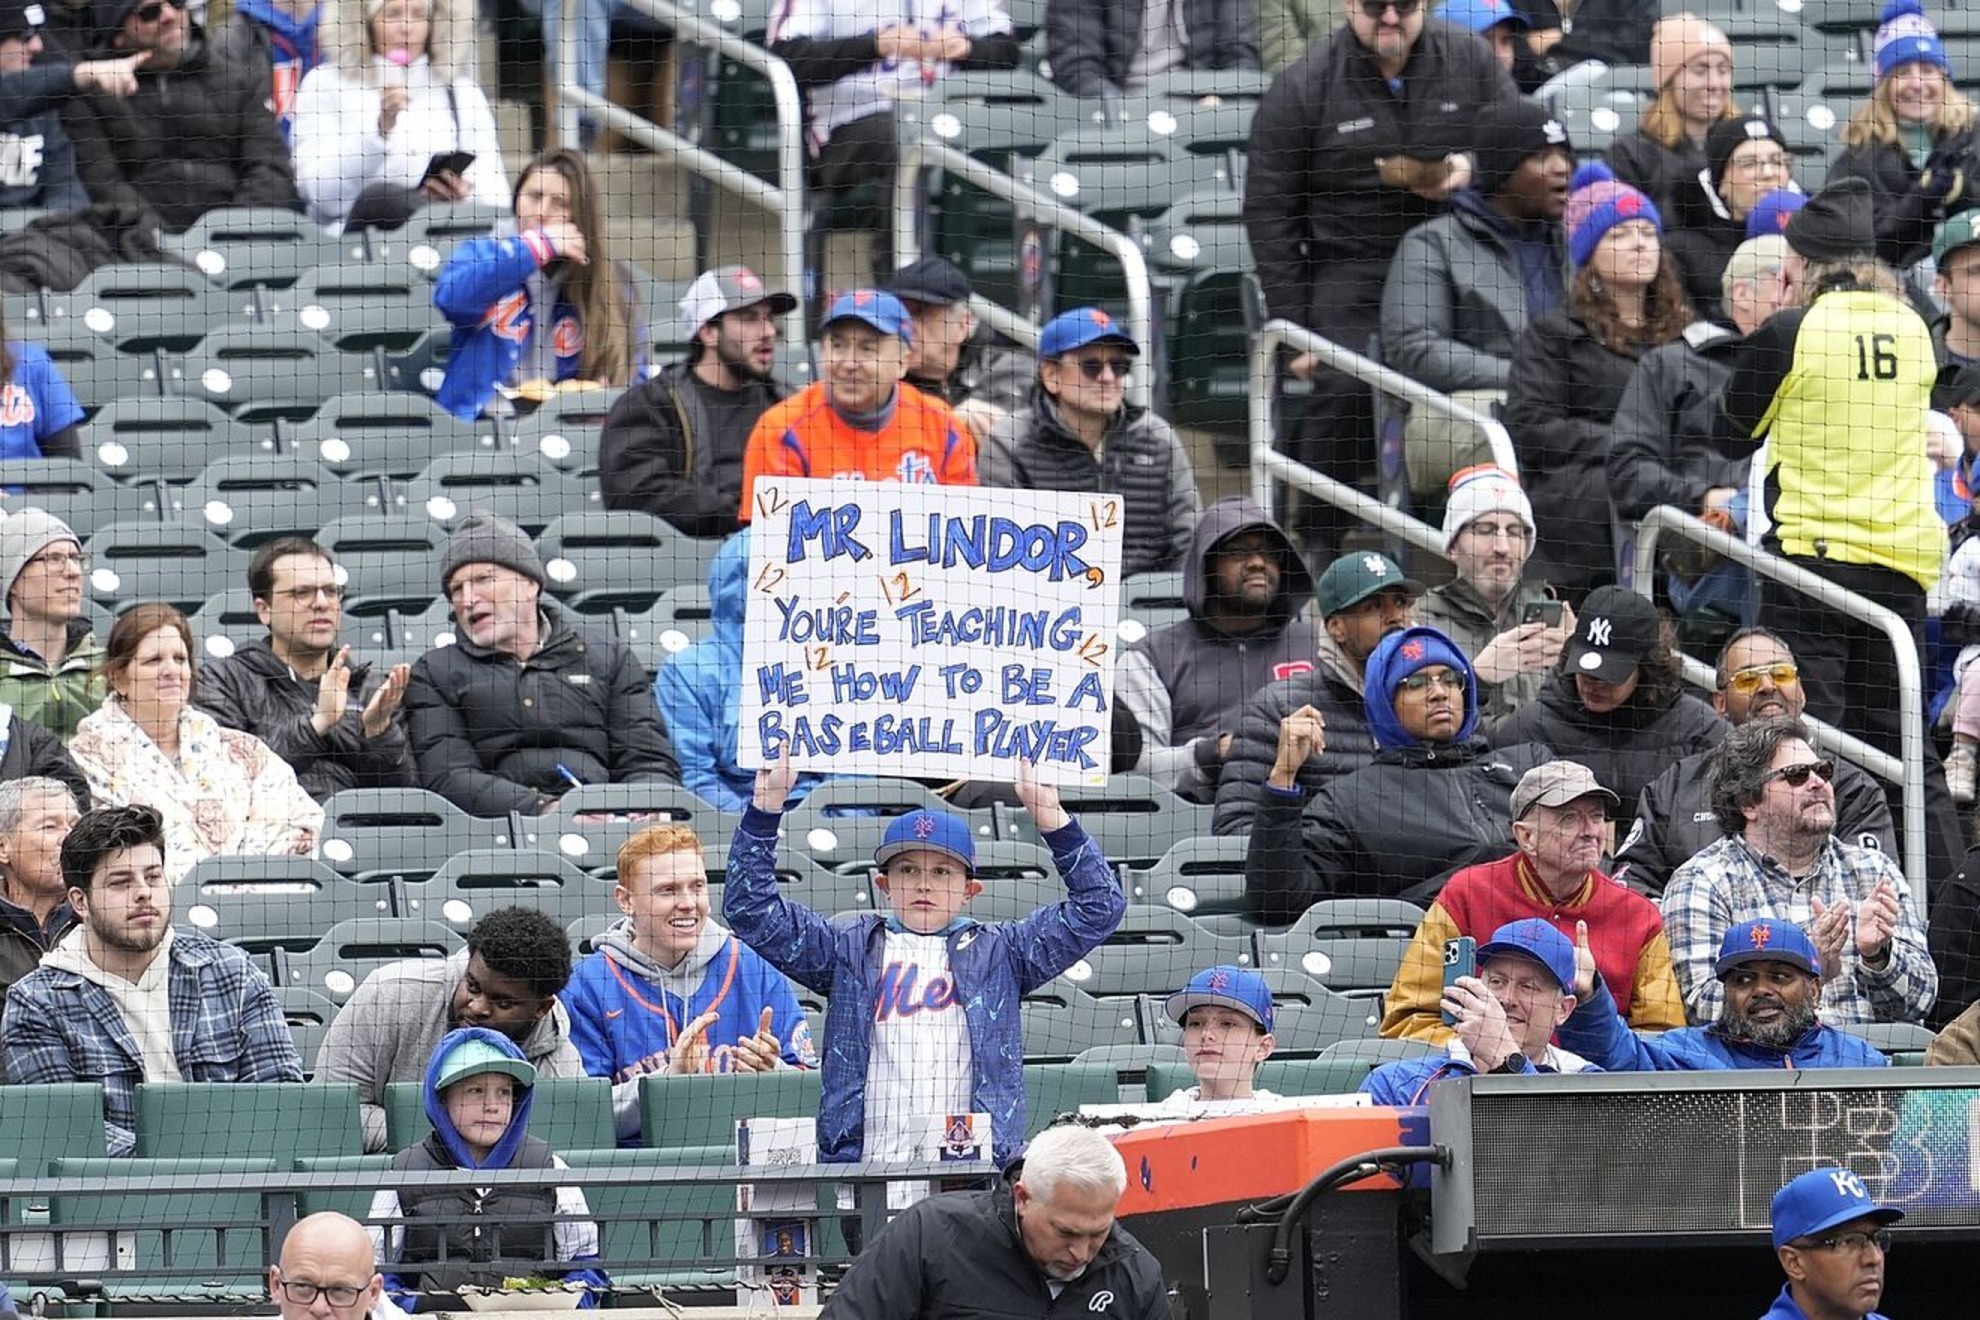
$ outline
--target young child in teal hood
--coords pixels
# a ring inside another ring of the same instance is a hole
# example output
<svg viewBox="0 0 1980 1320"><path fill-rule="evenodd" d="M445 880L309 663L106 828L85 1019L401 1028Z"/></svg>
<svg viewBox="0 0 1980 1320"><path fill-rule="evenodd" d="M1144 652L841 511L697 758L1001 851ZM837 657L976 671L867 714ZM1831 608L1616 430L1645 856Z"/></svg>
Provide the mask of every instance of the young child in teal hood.
<svg viewBox="0 0 1980 1320"><path fill-rule="evenodd" d="M599 1258L598 1230L591 1221L551 1216L586 1216L590 1210L577 1188L460 1188L415 1186L375 1193L369 1217L375 1221L404 1217L405 1224L371 1228L380 1260L402 1267L383 1272L388 1293L405 1310L463 1310L456 1293L465 1286L500 1288L506 1278L545 1275L587 1287L579 1306L593 1308L610 1279L598 1268L544 1270L541 1261L582 1262ZM542 1140L527 1134L536 1071L510 1039L496 1031L465 1027L446 1034L435 1049L424 1078L424 1110L433 1129L424 1140L396 1154L392 1169L446 1173L458 1170L568 1168Z"/></svg>

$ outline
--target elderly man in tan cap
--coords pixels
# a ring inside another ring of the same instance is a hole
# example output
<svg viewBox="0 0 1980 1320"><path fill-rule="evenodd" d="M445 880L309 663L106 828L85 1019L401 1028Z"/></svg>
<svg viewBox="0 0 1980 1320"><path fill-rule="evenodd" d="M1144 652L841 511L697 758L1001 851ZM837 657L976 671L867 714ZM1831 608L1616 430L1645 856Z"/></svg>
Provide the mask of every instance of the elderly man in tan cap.
<svg viewBox="0 0 1980 1320"><path fill-rule="evenodd" d="M1480 939L1509 922L1532 918L1548 921L1572 941L1583 921L1605 984L1630 988L1624 1014L1637 1029L1660 1030L1684 1026L1685 1014L1659 912L1650 901L1611 880L1600 868L1610 835L1609 811L1620 801L1584 764L1555 759L1526 771L1510 795L1514 852L1500 860L1465 868L1452 876L1427 913L1403 959L1387 997L1382 1036L1446 1044L1454 1035L1440 1015L1445 944L1464 935Z"/></svg>

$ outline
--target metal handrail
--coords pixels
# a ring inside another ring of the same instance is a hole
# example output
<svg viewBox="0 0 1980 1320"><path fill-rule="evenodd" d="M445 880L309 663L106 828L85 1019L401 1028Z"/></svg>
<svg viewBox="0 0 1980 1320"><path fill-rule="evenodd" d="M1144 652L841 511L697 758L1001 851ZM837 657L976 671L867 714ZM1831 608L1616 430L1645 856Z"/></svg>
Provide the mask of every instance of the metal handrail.
<svg viewBox="0 0 1980 1320"><path fill-rule="evenodd" d="M804 190L803 109L797 81L785 61L717 24L667 0L620 0L624 4L670 27L678 39L705 46L765 76L771 87L776 107L778 138L778 185L772 185L715 154L576 85L577 7L575 0L566 0L562 42L555 61L559 138L570 145L578 142L578 111L587 111L600 121L737 196L771 211L779 229L785 288L799 299L799 306L785 318L787 335L802 342L804 322Z"/></svg>
<svg viewBox="0 0 1980 1320"><path fill-rule="evenodd" d="M919 250L915 231L916 195L921 169L935 166L1011 203L1019 213L1110 251L1121 262L1129 299L1129 334L1152 356L1154 328L1152 281L1140 244L1128 236L989 165L947 145L921 140L903 131L894 186L893 218L897 260L910 260ZM1126 395L1138 407L1152 406L1152 368L1132 373ZM1006 334L1029 323L1002 308L975 302L994 328ZM1031 328L1027 334L1013 336L1035 345L1038 330Z"/></svg>
<svg viewBox="0 0 1980 1320"><path fill-rule="evenodd" d="M1892 642L1897 666L1901 745L1898 759L1835 730L1824 740L1838 752L1882 778L1900 783L1904 792L1901 850L1912 902L1921 925L1927 916L1924 781L1925 732L1922 671L1913 632L1896 613L1811 571L1712 526L1673 506L1659 505L1644 515L1638 527L1634 565L1636 590L1648 597L1654 592L1656 543L1667 531L1814 599L1823 606L1880 629Z"/></svg>
<svg viewBox="0 0 1980 1320"><path fill-rule="evenodd" d="M1443 559L1447 550L1440 530L1277 451L1273 409L1276 393L1278 348L1286 346L1321 357L1329 366L1479 427L1493 447L1494 459L1514 472L1511 439L1500 423L1289 321L1276 319L1266 322L1252 342L1248 395L1252 496L1261 507L1272 508L1272 484L1277 481L1333 505L1386 533Z"/></svg>

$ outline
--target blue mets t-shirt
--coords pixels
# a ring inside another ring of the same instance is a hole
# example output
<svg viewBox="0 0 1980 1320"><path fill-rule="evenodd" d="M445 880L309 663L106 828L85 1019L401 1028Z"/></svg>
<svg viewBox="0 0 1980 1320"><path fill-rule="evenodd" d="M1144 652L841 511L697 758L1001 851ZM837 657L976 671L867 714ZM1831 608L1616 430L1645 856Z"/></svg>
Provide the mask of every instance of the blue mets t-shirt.
<svg viewBox="0 0 1980 1320"><path fill-rule="evenodd" d="M39 441L83 420L83 410L44 347L39 343L24 341L7 345L15 363L12 377L0 389L0 459L44 457Z"/></svg>

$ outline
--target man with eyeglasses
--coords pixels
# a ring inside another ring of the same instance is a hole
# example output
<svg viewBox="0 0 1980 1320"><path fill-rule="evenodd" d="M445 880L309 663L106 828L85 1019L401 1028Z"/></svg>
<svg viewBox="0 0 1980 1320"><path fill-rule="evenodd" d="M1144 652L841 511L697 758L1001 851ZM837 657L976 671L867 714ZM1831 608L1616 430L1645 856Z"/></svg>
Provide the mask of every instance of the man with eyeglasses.
<svg viewBox="0 0 1980 1320"><path fill-rule="evenodd" d="M256 206L300 211L302 207L289 152L269 103L267 75L251 61L229 61L210 48L201 29L177 0L94 0L101 56L145 55L133 94L120 97L98 89L84 94L64 112L81 175L93 203L130 207L171 232L184 232L210 209Z"/></svg>
<svg viewBox="0 0 1980 1320"><path fill-rule="evenodd" d="M383 1278L375 1266L375 1245L364 1225L338 1212L321 1212L299 1219L284 1238L278 1264L268 1270L268 1290L283 1320L403 1320L405 1313L384 1293Z"/></svg>
<svg viewBox="0 0 1980 1320"><path fill-rule="evenodd" d="M1832 1067L1887 1067L1890 1061L1867 1040L1819 1021L1818 1004L1824 992L1819 953L1806 932L1792 922L1767 918L1734 924L1720 942L1713 971L1724 993L1715 1018L1707 1024L1653 1033L1634 1031L1622 1021L1617 1003L1591 949L1585 921L1578 925L1576 941L1576 1009L1559 1028L1560 1044L1609 1071L1695 1071Z"/></svg>
<svg viewBox="0 0 1980 1320"><path fill-rule="evenodd" d="M1246 863L1246 909L1256 920L1275 924L1291 923L1317 899L1364 896L1428 903L1454 871L1499 857L1512 830L1511 795L1524 772L1552 758L1545 747L1532 743L1494 749L1477 736L1477 686L1468 660L1448 638L1431 628L1415 627L1385 637L1368 659L1365 698L1368 721L1379 750L1370 765L1327 782L1310 800L1297 772L1306 762L1328 755L1326 715L1308 706L1291 713L1281 723L1277 753L1252 820Z"/></svg>
<svg viewBox="0 0 1980 1320"><path fill-rule="evenodd" d="M0 523L0 581L7 617L4 634L0 634L0 698L20 716L68 741L82 719L103 703L105 689L96 668L105 655L85 616L87 558L75 533L61 520L41 509L21 506Z"/></svg>
<svg viewBox="0 0 1980 1320"><path fill-rule="evenodd" d="M1883 1295L1888 1254L1893 1244L1890 1226L1904 1219L1903 1210L1875 1203L1859 1175L1843 1167L1817 1167L1787 1183L1771 1200L1772 1243L1788 1282L1762 1320L1886 1320L1875 1310Z"/></svg>
<svg viewBox="0 0 1980 1320"><path fill-rule="evenodd" d="M1452 195L1473 182L1478 127L1488 106L1516 99L1515 86L1488 46L1469 31L1428 21L1423 0L1342 0L1343 26L1277 75L1252 120L1243 216L1269 314L1305 326L1326 339L1362 354L1381 327L1380 305L1391 262L1406 232L1442 213ZM1359 380L1324 369L1312 355L1299 354L1288 369L1315 386L1301 436L1288 442L1292 457L1352 485L1373 479L1373 395ZM1348 518L1331 506L1307 504L1297 531L1310 554L1327 554L1347 529Z"/></svg>
<svg viewBox="0 0 1980 1320"><path fill-rule="evenodd" d="M1141 349L1110 315L1096 308L1078 308L1055 316L1041 331L1037 385L1027 406L992 427L978 473L983 486L1119 494L1123 506L1122 568L1125 575L1175 569L1181 565L1202 507L1191 463L1174 428L1150 410L1127 403L1126 386Z"/></svg>
<svg viewBox="0 0 1980 1320"><path fill-rule="evenodd" d="M410 679L410 665L400 664L381 674L365 662L350 663L349 646L338 647L344 592L332 555L308 538L283 537L258 548L246 574L257 614L269 633L202 667L194 702L226 726L256 735L291 766L303 788L320 802L341 789L357 787L403 787L415 784L415 769L407 737L396 716Z"/></svg>
<svg viewBox="0 0 1980 1320"><path fill-rule="evenodd" d="M1616 878L1650 897L1662 896L1678 866L1723 837L1710 799L1713 752L1704 752L1681 758L1656 777L1639 795L1634 820L1616 854ZM1792 654L1783 640L1765 628L1749 628L1734 634L1718 655L1713 707L1735 729L1763 718L1799 719L1806 705ZM1897 857L1896 833L1886 796L1874 777L1848 761L1837 761L1833 788L1837 836L1861 848L1876 849Z"/></svg>
<svg viewBox="0 0 1980 1320"><path fill-rule="evenodd" d="M1743 922L1791 922L1806 930L1819 954L1820 1018L1830 1024L1921 1021L1935 1001L1939 978L1905 878L1888 853L1841 842L1835 835L1835 764L1819 756L1798 719L1779 717L1755 720L1733 731L1713 754L1711 804L1723 837L1678 867L1662 905L1677 975L1694 1024L1713 1020L1721 1006L1724 989L1714 970L1727 929Z"/></svg>

